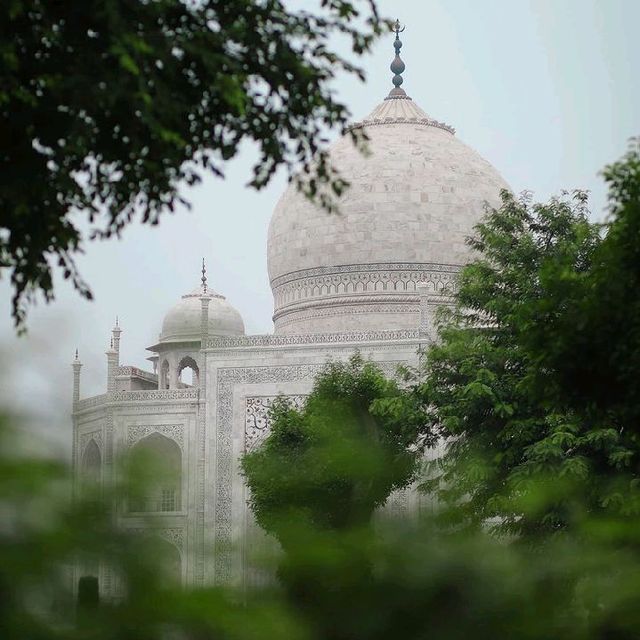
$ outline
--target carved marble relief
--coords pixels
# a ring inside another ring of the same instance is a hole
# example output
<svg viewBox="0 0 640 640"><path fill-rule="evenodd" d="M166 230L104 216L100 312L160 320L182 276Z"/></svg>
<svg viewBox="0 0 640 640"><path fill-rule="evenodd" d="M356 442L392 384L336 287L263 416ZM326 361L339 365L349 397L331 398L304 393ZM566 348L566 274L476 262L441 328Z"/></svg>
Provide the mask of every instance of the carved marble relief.
<svg viewBox="0 0 640 640"><path fill-rule="evenodd" d="M246 398L245 423L245 452L250 452L256 449L264 440L268 435L270 431L270 410L273 403L277 396L255 396ZM300 409L307 397L303 395L291 395L286 397L296 408Z"/></svg>
<svg viewBox="0 0 640 640"><path fill-rule="evenodd" d="M103 448L102 428L98 429L91 432L80 434L79 439L79 445L80 457L84 452L84 451L91 440L94 440L96 443L102 454Z"/></svg>
<svg viewBox="0 0 640 640"><path fill-rule="evenodd" d="M133 446L136 442L153 433L158 433L167 437L173 440L179 445L181 449L184 447L184 429L183 425L135 425L129 427L127 433L127 443L128 447Z"/></svg>

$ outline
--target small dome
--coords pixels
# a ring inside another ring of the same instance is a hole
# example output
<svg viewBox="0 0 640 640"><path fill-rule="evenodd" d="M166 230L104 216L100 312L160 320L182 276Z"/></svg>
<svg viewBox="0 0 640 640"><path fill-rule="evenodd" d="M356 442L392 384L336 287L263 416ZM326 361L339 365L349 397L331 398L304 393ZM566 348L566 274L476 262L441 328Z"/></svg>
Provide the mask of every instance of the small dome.
<svg viewBox="0 0 640 640"><path fill-rule="evenodd" d="M182 296L181 300L165 314L159 339L160 343L201 341L201 297L204 295L210 299L208 311L209 336L225 336L244 335L245 331L242 318L237 310L227 302L225 297L209 289L204 293L203 288L198 288L190 293Z"/></svg>

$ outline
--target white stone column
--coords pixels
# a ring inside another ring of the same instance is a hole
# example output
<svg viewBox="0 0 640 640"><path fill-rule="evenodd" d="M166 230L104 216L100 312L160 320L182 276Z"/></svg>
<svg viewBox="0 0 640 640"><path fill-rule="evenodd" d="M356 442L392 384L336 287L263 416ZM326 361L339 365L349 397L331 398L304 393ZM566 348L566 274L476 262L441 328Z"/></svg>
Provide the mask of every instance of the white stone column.
<svg viewBox="0 0 640 640"><path fill-rule="evenodd" d="M209 335L208 310L211 297L207 295L200 296L201 304L201 347L203 350L206 346L205 343Z"/></svg>
<svg viewBox="0 0 640 640"><path fill-rule="evenodd" d="M116 353L116 366L120 366L120 359L119 355L120 351L120 335L122 331L119 325L119 321L116 315L115 325L113 329L112 328L113 348Z"/></svg>
<svg viewBox="0 0 640 640"><path fill-rule="evenodd" d="M110 344L110 348L104 353L107 357L107 393L113 393L116 389L116 374L118 354L114 348L112 339Z"/></svg>
<svg viewBox="0 0 640 640"><path fill-rule="evenodd" d="M201 346L199 368L199 375L198 384L200 389L204 390L205 378L206 360L205 351L207 347L207 342L209 335L208 311L211 298L207 295L204 295L200 298L201 302Z"/></svg>
<svg viewBox="0 0 640 640"><path fill-rule="evenodd" d="M169 364L169 389L177 389L179 385L178 384L179 379L178 374L178 359L175 353L171 353L167 355L167 360Z"/></svg>
<svg viewBox="0 0 640 640"><path fill-rule="evenodd" d="M72 363L73 373L73 410L75 411L76 406L80 399L80 377L82 364L79 359L77 348L76 350L74 359Z"/></svg>

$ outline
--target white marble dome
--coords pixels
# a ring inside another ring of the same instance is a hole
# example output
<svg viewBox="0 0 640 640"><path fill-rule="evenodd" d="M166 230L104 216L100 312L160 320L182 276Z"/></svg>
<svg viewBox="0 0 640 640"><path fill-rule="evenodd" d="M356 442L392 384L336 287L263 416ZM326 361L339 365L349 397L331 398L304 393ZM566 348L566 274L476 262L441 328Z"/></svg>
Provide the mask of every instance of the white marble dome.
<svg viewBox="0 0 640 640"><path fill-rule="evenodd" d="M181 300L167 312L164 318L159 339L160 343L201 341L201 299L204 290L200 287L190 293L182 296ZM238 311L220 294L208 289L205 294L210 300L208 310L209 336L229 336L244 335L245 331L242 318Z"/></svg>
<svg viewBox="0 0 640 640"><path fill-rule="evenodd" d="M432 119L401 91L393 93L356 127L364 128L369 138L370 155L362 156L347 135L336 142L330 152L334 164L352 185L340 201L340 214L329 214L313 205L292 184L278 201L268 232L268 269L274 297L274 321L276 333L340 332L347 330L394 330L417 327L419 310L416 284L425 281L434 297L452 290L459 267L469 260L470 250L465 241L483 214L485 204L498 205L500 189L509 188L495 168L455 136L453 129Z"/></svg>

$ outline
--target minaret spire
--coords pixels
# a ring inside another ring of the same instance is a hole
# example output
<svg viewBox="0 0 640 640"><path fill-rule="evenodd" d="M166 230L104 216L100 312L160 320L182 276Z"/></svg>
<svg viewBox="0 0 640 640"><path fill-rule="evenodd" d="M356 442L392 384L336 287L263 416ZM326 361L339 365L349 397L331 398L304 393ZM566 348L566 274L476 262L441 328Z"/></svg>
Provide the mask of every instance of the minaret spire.
<svg viewBox="0 0 640 640"><path fill-rule="evenodd" d="M105 353L107 357L107 393L113 393L116 389L116 371L119 364L119 354L114 345L113 333L112 335L109 348Z"/></svg>
<svg viewBox="0 0 640 640"><path fill-rule="evenodd" d="M387 99L394 98L409 98L401 87L403 80L402 74L406 68L404 63L400 56L400 50L402 47L402 42L399 37L399 34L403 32L406 27L401 27L399 20L396 20L394 27L394 31L396 36L394 41L395 57L390 66L390 69L394 75L392 81L394 87L390 92Z"/></svg>
<svg viewBox="0 0 640 640"><path fill-rule="evenodd" d="M120 364L120 336L122 332L119 323L119 318L116 314L115 320L115 324L112 330L112 336L111 341L112 347L116 353L116 365L119 366Z"/></svg>
<svg viewBox="0 0 640 640"><path fill-rule="evenodd" d="M83 365L80 361L78 353L78 349L76 347L74 359L72 363L73 375L73 394L72 398L74 409L80 398L80 370Z"/></svg>

